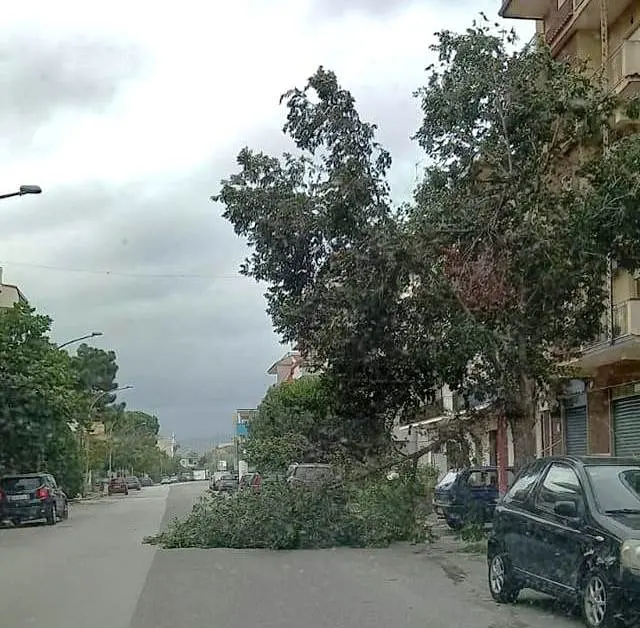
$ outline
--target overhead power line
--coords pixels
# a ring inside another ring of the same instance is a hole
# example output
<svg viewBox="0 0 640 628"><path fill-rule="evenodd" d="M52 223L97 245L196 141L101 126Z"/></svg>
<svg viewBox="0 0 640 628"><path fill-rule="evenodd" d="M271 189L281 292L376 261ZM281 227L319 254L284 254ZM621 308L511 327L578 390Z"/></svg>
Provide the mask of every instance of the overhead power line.
<svg viewBox="0 0 640 628"><path fill-rule="evenodd" d="M165 279L172 279L170 280L183 279L207 280L216 279L245 279L245 277L237 273L216 274L186 273L139 273L123 271L114 271L103 269L97 269L75 268L33 263L11 261L7 260L5 261L0 261L0 266L16 266L56 272L86 274L119 277L134 278Z"/></svg>

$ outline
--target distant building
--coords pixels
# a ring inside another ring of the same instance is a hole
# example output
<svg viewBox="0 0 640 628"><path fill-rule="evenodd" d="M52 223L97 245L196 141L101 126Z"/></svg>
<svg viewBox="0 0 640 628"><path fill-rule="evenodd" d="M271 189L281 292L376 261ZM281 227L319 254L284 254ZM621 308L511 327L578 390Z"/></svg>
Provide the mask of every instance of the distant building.
<svg viewBox="0 0 640 628"><path fill-rule="evenodd" d="M0 266L0 308L10 308L17 303L26 303L28 302L25 296L17 286L12 284L7 284L3 282L3 270Z"/></svg>
<svg viewBox="0 0 640 628"><path fill-rule="evenodd" d="M276 385L286 381L291 381L306 376L315 374L309 367L307 362L298 350L293 350L288 352L268 369L267 374L276 376Z"/></svg>
<svg viewBox="0 0 640 628"><path fill-rule="evenodd" d="M173 434L169 437L158 437L157 442L157 447L171 458L175 457L176 447L176 443L175 434L171 433Z"/></svg>

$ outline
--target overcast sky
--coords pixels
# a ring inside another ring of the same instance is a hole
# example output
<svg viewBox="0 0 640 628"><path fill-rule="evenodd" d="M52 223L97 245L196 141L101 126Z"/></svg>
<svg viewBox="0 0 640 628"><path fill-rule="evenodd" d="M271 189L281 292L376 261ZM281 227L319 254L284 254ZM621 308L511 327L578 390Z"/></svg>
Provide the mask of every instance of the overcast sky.
<svg viewBox="0 0 640 628"><path fill-rule="evenodd" d="M393 153L392 186L398 199L411 192L421 154L408 138L418 127L417 103L410 94L423 83L434 30L466 28L479 10L496 16L498 0L239 0L209 3L187 0L176 3L125 2L117 0L104 4L59 0L54 5L40 0L3 6L3 37L0 46L0 136L0 192L12 191L21 184L40 184L45 194L0 201L1 264L5 283L17 283L35 307L54 318L54 337L59 343L93 330L105 332L94 344L118 352L119 384L135 386L121 397L131 407L157 414L165 434L175 430L178 438L209 437L230 431L233 408L256 406L271 381L265 370L286 350L272 332L260 286L236 273L246 251L208 196L217 192L220 180L235 170L235 155L244 145L278 153L284 145L281 134L284 112L278 105L279 94L294 86L301 86L320 64L335 71L343 85L354 93L363 116L381 125L380 138ZM532 35L534 26L518 23L524 38Z"/></svg>

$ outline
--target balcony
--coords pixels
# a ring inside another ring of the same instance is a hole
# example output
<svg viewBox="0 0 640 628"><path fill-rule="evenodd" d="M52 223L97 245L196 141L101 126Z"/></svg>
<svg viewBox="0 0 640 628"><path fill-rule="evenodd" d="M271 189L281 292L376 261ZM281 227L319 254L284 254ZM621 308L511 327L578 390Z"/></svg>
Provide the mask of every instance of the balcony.
<svg viewBox="0 0 640 628"><path fill-rule="evenodd" d="M625 40L611 56L610 63L610 71L609 80L611 88L618 94L626 98L630 98L636 95L640 92L640 41L632 40Z"/></svg>
<svg viewBox="0 0 640 628"><path fill-rule="evenodd" d="M590 345L585 346L581 356L566 365L583 372L587 377L600 367L610 364L627 360L640 360L640 299L630 299L614 306L613 311L613 335L609 332L608 317L602 322L605 329Z"/></svg>
<svg viewBox="0 0 640 628"><path fill-rule="evenodd" d="M529 19L544 19L544 26L545 40L553 48L565 41L577 31L592 31L599 32L600 26L600 4L598 0L565 0L558 7L558 0L548 0L545 4L546 10L542 17L529 16ZM608 0L607 13L608 21L610 25L614 23L628 6L630 0ZM511 1L505 0L504 5L528 5L527 0ZM536 10L522 11L526 13L538 13L538 0L530 3ZM520 17L506 12L503 17Z"/></svg>
<svg viewBox="0 0 640 628"><path fill-rule="evenodd" d="M543 19L545 15L548 11L551 0L503 0L499 15L505 18L528 19Z"/></svg>

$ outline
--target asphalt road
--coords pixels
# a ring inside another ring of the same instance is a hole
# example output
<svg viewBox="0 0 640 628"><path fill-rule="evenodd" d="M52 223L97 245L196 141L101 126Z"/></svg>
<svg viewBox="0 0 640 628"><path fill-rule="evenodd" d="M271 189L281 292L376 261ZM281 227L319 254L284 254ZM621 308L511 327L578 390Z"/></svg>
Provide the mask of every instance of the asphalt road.
<svg viewBox="0 0 640 628"><path fill-rule="evenodd" d="M225 550L161 550L141 544L142 537L154 533L174 516L184 514L207 486L203 482L155 488L72 506L70 519L54 527L38 526L0 530L0 626L11 628L342 628L452 628L459 627L506 628L579 627L581 622L555 607L548 599L523 593L518 605L496 606L486 591L486 566L481 557L453 554L440 545L421 550L402 545L388 550L344 550L281 552Z"/></svg>

